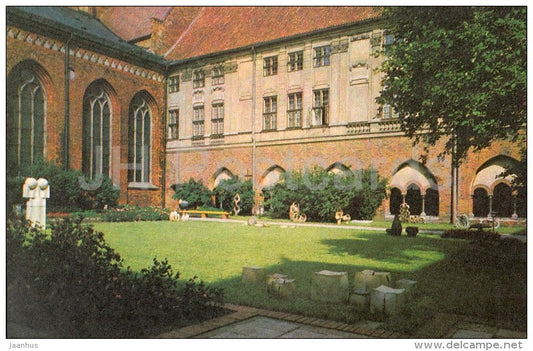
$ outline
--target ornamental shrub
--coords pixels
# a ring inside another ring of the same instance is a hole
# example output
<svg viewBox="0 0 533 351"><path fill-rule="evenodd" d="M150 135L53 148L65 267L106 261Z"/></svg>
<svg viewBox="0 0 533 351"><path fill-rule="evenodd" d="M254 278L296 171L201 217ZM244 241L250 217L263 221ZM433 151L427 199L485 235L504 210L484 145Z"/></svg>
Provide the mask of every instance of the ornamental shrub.
<svg viewBox="0 0 533 351"><path fill-rule="evenodd" d="M114 208L109 208L101 212L100 218L104 221L109 222L122 222L145 221L150 221L169 220L170 210L154 206L140 207L129 205L122 205Z"/></svg>
<svg viewBox="0 0 533 351"><path fill-rule="evenodd" d="M7 180L7 204L9 209L18 204L23 204L27 201L22 196L22 189L25 179L29 177L47 179L50 185L51 191L50 197L47 201L47 209L51 212L70 212L95 209L102 209L105 205L112 206L116 206L119 196L120 190L114 187L111 179L106 176L102 176L94 182L86 182L82 172L77 170L67 170L53 163L48 163L42 162L20 169L17 175L8 175Z"/></svg>
<svg viewBox="0 0 533 351"><path fill-rule="evenodd" d="M206 286L194 278L185 282L179 281L179 273L175 273L167 260L160 261L154 258L153 265L136 273L124 267L120 255L105 242L103 233L81 223L81 218L64 220L52 225L50 234L33 228L19 218L9 218L7 225L7 320L51 333L58 338L140 338L156 335L167 327L179 327L220 315L223 311L221 307L224 292L220 289Z"/></svg>
<svg viewBox="0 0 533 351"><path fill-rule="evenodd" d="M190 209L197 208L201 206L211 206L213 205L211 197L212 193L208 188L204 186L202 180L196 181L194 179L190 178L188 182L173 185L173 189L175 190L175 194L173 195L173 199L178 200L184 200L188 202L188 206Z"/></svg>
<svg viewBox="0 0 533 351"><path fill-rule="evenodd" d="M386 179L379 176L375 170L368 169L353 171L347 171L341 174L334 174L321 167L316 166L304 172L289 172L284 174L280 182L268 189L263 190L265 197L265 208L272 217L279 218L288 218L289 208L293 202L299 203L301 211L306 214L308 220L331 222L335 221L335 212L341 210L346 214L350 215L352 219L372 219L377 209L381 204L386 195Z"/></svg>
<svg viewBox="0 0 533 351"><path fill-rule="evenodd" d="M217 206L229 212L233 211L235 205L234 200L235 195L239 193L240 201L237 205L241 208L239 214L246 215L251 215L254 204L254 192L252 182L251 180L242 181L236 176L229 179L222 180L219 184L213 191L213 195L215 195Z"/></svg>

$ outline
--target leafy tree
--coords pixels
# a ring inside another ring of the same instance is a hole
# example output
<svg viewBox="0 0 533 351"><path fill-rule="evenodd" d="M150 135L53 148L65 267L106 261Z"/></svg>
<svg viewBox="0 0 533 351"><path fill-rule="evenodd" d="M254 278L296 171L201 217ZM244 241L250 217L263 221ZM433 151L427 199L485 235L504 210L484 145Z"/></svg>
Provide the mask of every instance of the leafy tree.
<svg viewBox="0 0 533 351"><path fill-rule="evenodd" d="M308 220L315 221L324 221L331 222L335 221L335 212L341 210L350 215L352 219L372 219L377 209L381 204L386 195L386 188L387 180L381 177L372 169L355 170L341 174L333 174L322 168L317 166L304 172L289 172L284 174L281 181L272 188L265 190L265 206L271 216L278 218L288 218L290 205L294 202L299 204L302 212L306 215Z"/></svg>
<svg viewBox="0 0 533 351"><path fill-rule="evenodd" d="M217 201L217 205L222 207L225 211L233 211L235 205L234 200L235 195L239 193L240 201L238 205L240 208L240 214L248 215L252 213L252 209L254 205L254 192L251 180L242 181L236 176L229 179L222 180L213 191L213 193L216 197Z"/></svg>
<svg viewBox="0 0 533 351"><path fill-rule="evenodd" d="M384 73L384 89L378 101L383 104L389 104L399 114L402 128L417 143L422 141L432 146L441 138L446 139L446 146L441 155L452 154L453 166L458 166L471 148L478 150L488 147L496 139L520 140L526 123L527 55L527 7L390 7L384 9L384 16L387 23L387 34L396 39L385 48L386 60L381 68Z"/></svg>
<svg viewBox="0 0 533 351"><path fill-rule="evenodd" d="M173 196L173 199L180 200L184 200L188 202L190 208L196 208L202 206L212 206L211 191L203 184L202 180L196 181L194 179L190 178L188 182L175 185L174 187L175 193Z"/></svg>

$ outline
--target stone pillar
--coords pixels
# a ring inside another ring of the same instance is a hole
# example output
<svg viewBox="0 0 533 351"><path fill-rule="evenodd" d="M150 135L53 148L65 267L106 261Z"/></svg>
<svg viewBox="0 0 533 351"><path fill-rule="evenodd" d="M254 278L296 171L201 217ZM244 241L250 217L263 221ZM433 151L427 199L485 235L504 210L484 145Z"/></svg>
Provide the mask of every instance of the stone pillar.
<svg viewBox="0 0 533 351"><path fill-rule="evenodd" d="M518 192L517 190L513 190L512 192L513 206L513 210L512 219L516 219L518 218L517 211L517 202Z"/></svg>
<svg viewBox="0 0 533 351"><path fill-rule="evenodd" d="M474 200L474 194L471 194L471 198L472 202L470 210L469 217L473 218L474 216L473 211L475 198Z"/></svg>
<svg viewBox="0 0 533 351"><path fill-rule="evenodd" d="M492 218L493 208L493 194L489 194L488 197L489 195L489 212L488 217L491 218Z"/></svg>
<svg viewBox="0 0 533 351"><path fill-rule="evenodd" d="M422 200L422 208L420 216L424 217L426 216L425 209L425 195L427 194L423 193L425 194L421 194Z"/></svg>

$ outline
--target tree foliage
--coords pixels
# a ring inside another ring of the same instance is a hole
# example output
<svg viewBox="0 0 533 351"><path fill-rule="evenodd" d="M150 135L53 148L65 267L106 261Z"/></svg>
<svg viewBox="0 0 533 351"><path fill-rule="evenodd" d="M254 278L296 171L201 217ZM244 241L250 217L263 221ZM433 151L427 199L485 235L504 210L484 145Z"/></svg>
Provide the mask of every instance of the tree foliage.
<svg viewBox="0 0 533 351"><path fill-rule="evenodd" d="M335 212L341 210L350 215L352 219L361 219L368 220L373 218L377 210L386 196L386 188L387 180L383 178L373 169L366 169L351 171L347 171L342 174L334 174L321 167L316 166L304 172L288 172L283 175L281 181L269 189L265 190L265 207L271 216L277 218L289 218L289 209L292 203L298 203L302 212L306 215L309 221L335 222Z"/></svg>
<svg viewBox="0 0 533 351"><path fill-rule="evenodd" d="M222 180L213 191L213 193L216 197L216 206L219 206L227 211L233 211L235 206L235 201L234 201L236 194L239 194L240 201L238 205L240 209L240 214L245 215L251 215L254 204L254 192L252 182L251 180L247 180L243 181L236 176L231 178Z"/></svg>
<svg viewBox="0 0 533 351"><path fill-rule="evenodd" d="M173 199L178 200L184 200L188 202L188 206L192 209L203 206L211 206L212 202L211 198L212 192L203 184L202 180L195 181L193 178L190 178L188 182L174 185L175 194L173 195Z"/></svg>
<svg viewBox="0 0 533 351"><path fill-rule="evenodd" d="M400 117L402 128L417 143L421 141L433 146L441 137L447 140L445 149L441 155L451 154L455 146L455 165L459 164L466 156L470 148L478 150L488 147L496 139L519 141L526 122L527 76L527 9L523 7L389 7L384 10L388 34L394 36L393 44L385 47L386 60L382 68L384 75L384 89L378 101L383 104L390 104Z"/></svg>

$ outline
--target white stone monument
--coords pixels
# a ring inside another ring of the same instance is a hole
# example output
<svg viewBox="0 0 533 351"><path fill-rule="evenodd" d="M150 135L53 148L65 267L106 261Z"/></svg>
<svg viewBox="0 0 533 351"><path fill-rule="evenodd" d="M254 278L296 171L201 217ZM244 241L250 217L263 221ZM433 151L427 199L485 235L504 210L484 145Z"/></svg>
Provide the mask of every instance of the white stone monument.
<svg viewBox="0 0 533 351"><path fill-rule="evenodd" d="M48 181L44 178L40 178L36 181L35 178L27 178L23 186L23 197L29 199L26 204L26 219L30 221L32 227L40 227L44 229L46 226L46 199L50 197L50 189Z"/></svg>

